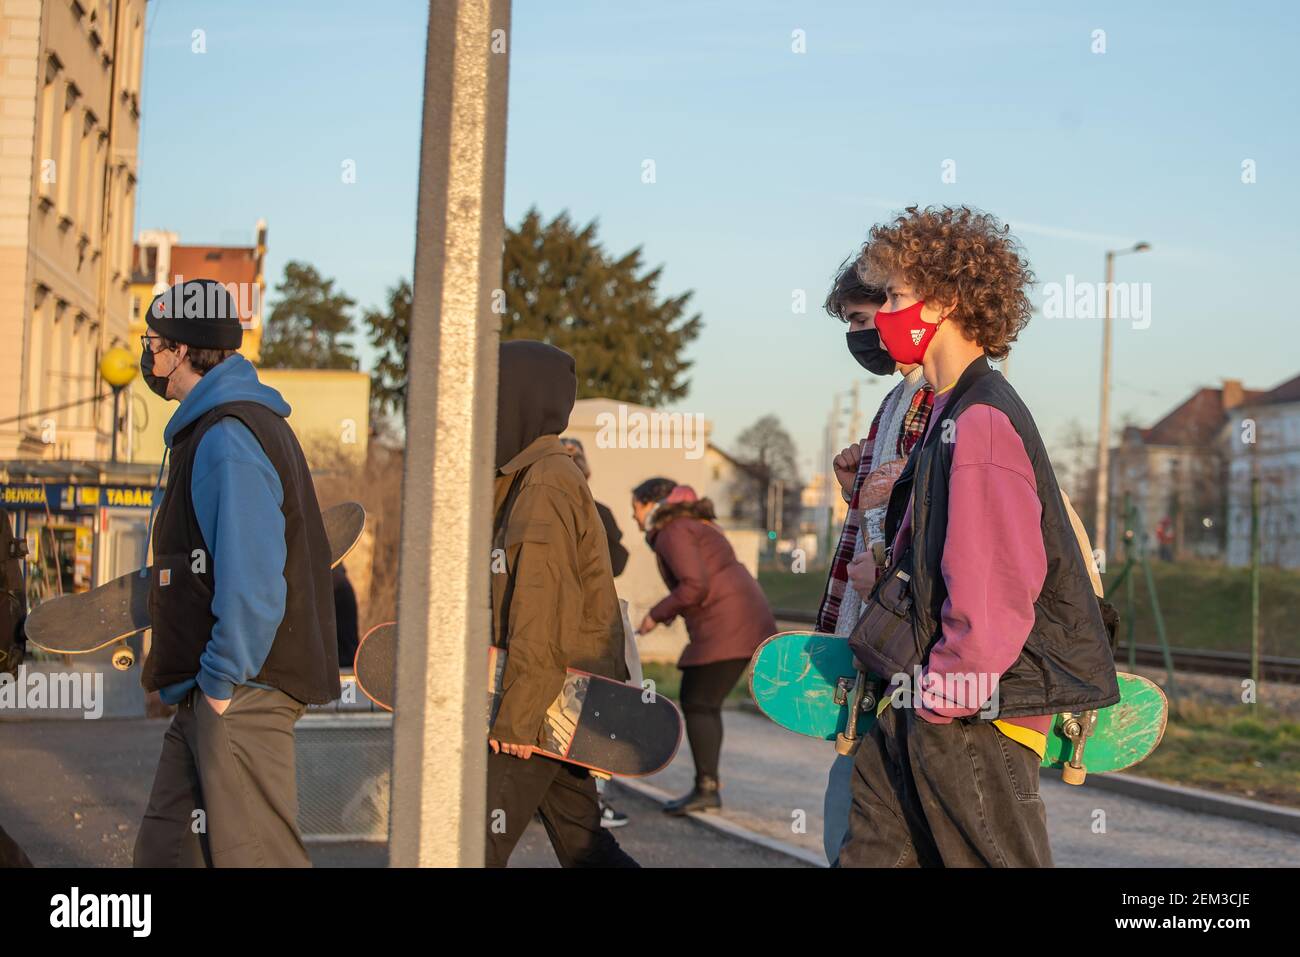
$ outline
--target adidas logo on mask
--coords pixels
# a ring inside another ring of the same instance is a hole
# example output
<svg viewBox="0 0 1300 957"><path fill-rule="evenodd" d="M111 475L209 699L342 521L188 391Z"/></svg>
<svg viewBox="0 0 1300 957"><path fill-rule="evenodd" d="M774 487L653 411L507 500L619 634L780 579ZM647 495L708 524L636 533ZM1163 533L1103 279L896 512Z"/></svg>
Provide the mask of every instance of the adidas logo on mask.
<svg viewBox="0 0 1300 957"><path fill-rule="evenodd" d="M923 336L923 330L918 329L910 330L911 339L914 345L919 345L920 341Z"/></svg>

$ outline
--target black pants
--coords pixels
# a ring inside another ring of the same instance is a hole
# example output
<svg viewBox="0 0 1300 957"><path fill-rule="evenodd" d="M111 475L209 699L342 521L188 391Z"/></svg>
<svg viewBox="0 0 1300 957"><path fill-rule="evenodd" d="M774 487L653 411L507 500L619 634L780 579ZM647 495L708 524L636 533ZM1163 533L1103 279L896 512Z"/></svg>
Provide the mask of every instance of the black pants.
<svg viewBox="0 0 1300 957"><path fill-rule="evenodd" d="M1040 758L1032 750L1007 738L988 721L954 721L948 724L930 724L912 710L889 707L858 748L854 763L848 835L838 855L841 867L1052 867L1044 806L1038 795Z"/></svg>
<svg viewBox="0 0 1300 957"><path fill-rule="evenodd" d="M621 849L611 834L600 826L600 812L594 780L585 769L537 755L525 760L504 754L488 754L488 806L486 867L503 867L535 813L539 813L561 867L638 867L637 863Z"/></svg>
<svg viewBox="0 0 1300 957"><path fill-rule="evenodd" d="M687 735L695 765L697 782L702 777L718 778L723 731L721 712L722 703L745 671L750 658L721 661L682 668L680 703L685 719Z"/></svg>

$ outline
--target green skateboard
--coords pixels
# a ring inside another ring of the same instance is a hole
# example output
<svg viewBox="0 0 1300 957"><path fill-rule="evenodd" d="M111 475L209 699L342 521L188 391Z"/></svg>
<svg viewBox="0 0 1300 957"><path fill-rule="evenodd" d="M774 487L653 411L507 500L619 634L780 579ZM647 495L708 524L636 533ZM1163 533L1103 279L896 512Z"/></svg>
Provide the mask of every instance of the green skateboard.
<svg viewBox="0 0 1300 957"><path fill-rule="evenodd" d="M859 671L846 638L809 632L791 632L774 635L759 646L752 659L751 693L760 710L778 725L797 733L835 742L839 753L851 753L857 742L874 725L879 695L883 692L883 683ZM1162 690L1146 678L1122 673L1118 675L1121 700L1113 706L1093 712L1059 714L1050 732L1042 767L1059 768L1066 783L1081 784L1089 771L1099 773L1128 769L1148 757L1160 743L1167 722L1168 702ZM849 713L858 715L854 726L849 728Z"/></svg>

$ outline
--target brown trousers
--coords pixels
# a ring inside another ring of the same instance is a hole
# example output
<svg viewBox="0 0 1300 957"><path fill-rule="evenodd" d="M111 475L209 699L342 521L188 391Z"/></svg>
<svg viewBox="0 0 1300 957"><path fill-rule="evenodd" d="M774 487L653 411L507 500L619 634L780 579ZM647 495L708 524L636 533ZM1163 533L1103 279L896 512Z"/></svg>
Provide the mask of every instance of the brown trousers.
<svg viewBox="0 0 1300 957"><path fill-rule="evenodd" d="M218 716L197 687L179 705L166 735L149 802L135 846L135 867L307 867L311 864L297 827L294 726L306 707L280 690L238 686L225 713Z"/></svg>

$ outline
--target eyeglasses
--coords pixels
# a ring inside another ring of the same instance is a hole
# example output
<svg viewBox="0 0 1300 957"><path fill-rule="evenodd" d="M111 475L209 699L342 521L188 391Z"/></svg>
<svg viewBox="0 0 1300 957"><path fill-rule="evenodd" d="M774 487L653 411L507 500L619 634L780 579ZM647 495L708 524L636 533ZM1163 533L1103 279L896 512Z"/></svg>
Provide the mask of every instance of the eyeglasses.
<svg viewBox="0 0 1300 957"><path fill-rule="evenodd" d="M140 339L143 349L153 352L153 349L149 342L152 340L161 340L162 337L154 335L149 335L142 335Z"/></svg>

